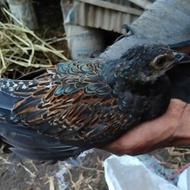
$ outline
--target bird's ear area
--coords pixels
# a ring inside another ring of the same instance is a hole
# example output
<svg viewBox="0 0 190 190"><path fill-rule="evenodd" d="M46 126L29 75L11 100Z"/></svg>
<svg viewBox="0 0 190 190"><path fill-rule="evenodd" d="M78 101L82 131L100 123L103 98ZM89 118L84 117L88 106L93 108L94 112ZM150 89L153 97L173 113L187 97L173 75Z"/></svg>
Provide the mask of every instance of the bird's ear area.
<svg viewBox="0 0 190 190"><path fill-rule="evenodd" d="M183 53L186 53L184 54L190 55L190 40L186 40L188 41L184 41L177 43L173 44L169 44L169 47L173 50Z"/></svg>

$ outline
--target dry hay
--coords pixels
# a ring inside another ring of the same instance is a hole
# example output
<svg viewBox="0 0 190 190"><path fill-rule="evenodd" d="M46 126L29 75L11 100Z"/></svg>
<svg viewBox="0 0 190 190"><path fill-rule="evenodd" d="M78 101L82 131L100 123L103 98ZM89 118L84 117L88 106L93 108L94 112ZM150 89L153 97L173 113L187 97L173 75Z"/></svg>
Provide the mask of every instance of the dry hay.
<svg viewBox="0 0 190 190"><path fill-rule="evenodd" d="M49 67L52 65L52 59L51 61L52 54L61 60L67 61L67 58L63 55L63 51L59 51L54 48L50 45L51 41L47 42L39 38L35 33L24 26L15 18L9 12L4 9L4 12L11 17L18 23L17 25L10 23L4 23L0 22L0 76L2 76L7 72L12 71L18 67L16 66L21 66L30 68L33 67L37 68L42 67L42 68Z"/></svg>

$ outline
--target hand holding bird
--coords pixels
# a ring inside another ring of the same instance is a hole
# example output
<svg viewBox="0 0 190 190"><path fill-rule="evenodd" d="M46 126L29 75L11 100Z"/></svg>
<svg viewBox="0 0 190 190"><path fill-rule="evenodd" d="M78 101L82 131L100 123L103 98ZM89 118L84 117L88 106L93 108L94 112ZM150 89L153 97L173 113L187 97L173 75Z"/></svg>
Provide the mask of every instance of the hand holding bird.
<svg viewBox="0 0 190 190"><path fill-rule="evenodd" d="M150 121L142 122L144 123L139 124L129 131L113 142L108 145L104 147L104 149L115 154L123 155L124 154L135 155L144 154L157 149L166 147L175 146L190 146L190 140L189 142L190 136L189 118L190 110L190 105L178 99L172 99L168 108L165 114L161 116Z"/></svg>

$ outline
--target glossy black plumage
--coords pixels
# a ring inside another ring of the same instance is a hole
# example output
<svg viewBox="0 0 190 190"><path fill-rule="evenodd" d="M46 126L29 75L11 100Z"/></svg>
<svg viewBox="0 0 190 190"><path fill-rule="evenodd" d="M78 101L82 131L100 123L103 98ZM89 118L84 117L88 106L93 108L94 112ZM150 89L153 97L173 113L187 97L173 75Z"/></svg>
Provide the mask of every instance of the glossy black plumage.
<svg viewBox="0 0 190 190"><path fill-rule="evenodd" d="M63 160L71 156L76 156L84 150L94 147L100 147L112 141L137 124L145 120L149 120L163 114L166 110L170 101L171 95L170 83L167 76L164 73L180 62L184 62L185 58L190 60L186 55L173 52L168 46L162 45L147 45L143 46L137 46L127 51L122 57L117 60L90 59L65 63L61 63L46 70L39 71L21 78L18 80L0 79L0 139L11 146L11 151L22 157L26 157L36 160Z"/></svg>
<svg viewBox="0 0 190 190"><path fill-rule="evenodd" d="M166 72L167 75L170 81L171 85L172 94L172 98L177 98L182 100L188 103L190 103L190 63L186 63L184 64L178 65L170 70ZM186 41L183 41L179 43L169 45L170 48L176 51L177 51L190 55L190 40Z"/></svg>

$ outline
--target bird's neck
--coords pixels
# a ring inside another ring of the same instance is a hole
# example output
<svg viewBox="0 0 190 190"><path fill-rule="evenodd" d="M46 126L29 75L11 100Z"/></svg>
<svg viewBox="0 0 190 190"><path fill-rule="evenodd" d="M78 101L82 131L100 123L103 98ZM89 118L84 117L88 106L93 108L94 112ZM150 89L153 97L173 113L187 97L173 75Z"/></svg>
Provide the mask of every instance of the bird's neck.
<svg viewBox="0 0 190 190"><path fill-rule="evenodd" d="M119 98L120 102L124 102L124 106L122 107L122 111L129 111L128 106L124 107L126 103L127 104L131 105L132 110L133 109L138 109L142 116L142 120L149 120L153 118L157 117L163 114L166 110L169 104L171 97L171 92L170 85L169 81L167 77L163 75L154 82L155 83L150 83L146 82L142 83L138 81L132 83L130 80L130 82L122 83L122 81L116 83L113 87L113 92L114 96ZM131 97L130 103L129 101L129 97Z"/></svg>

